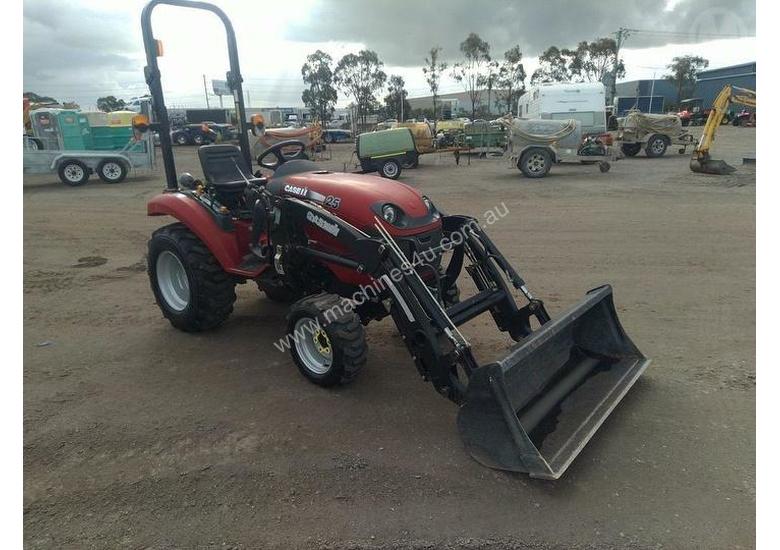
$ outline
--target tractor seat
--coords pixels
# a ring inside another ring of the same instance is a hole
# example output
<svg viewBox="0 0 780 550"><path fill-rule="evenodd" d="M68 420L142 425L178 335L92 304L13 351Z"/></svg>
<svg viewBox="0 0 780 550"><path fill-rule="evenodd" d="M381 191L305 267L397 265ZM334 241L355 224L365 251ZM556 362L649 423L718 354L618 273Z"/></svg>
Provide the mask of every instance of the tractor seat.
<svg viewBox="0 0 780 550"><path fill-rule="evenodd" d="M251 181L254 179L250 169L246 164L239 148L231 144L211 144L199 147L198 154L206 183L212 185L219 190L228 191L241 191L246 187L246 178Z"/></svg>

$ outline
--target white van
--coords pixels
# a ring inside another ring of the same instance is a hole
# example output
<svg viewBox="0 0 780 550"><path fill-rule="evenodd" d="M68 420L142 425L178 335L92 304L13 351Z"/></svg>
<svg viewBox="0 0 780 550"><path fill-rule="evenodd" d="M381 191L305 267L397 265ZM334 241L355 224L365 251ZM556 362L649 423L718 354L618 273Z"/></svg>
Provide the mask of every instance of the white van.
<svg viewBox="0 0 780 550"><path fill-rule="evenodd" d="M546 83L532 86L518 99L518 117L525 119L542 119L561 120L574 119L581 122L583 134L599 134L607 131L605 92L604 84L600 83Z"/></svg>

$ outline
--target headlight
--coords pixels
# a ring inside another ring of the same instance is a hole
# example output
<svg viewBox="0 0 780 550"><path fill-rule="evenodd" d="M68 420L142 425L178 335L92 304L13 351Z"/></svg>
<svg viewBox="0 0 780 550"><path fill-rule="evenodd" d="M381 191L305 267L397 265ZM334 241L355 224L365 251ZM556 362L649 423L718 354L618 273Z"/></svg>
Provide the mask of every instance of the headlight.
<svg viewBox="0 0 780 550"><path fill-rule="evenodd" d="M382 215L385 221L391 224L394 224L398 218L398 212L396 208L389 204L387 204L382 207Z"/></svg>

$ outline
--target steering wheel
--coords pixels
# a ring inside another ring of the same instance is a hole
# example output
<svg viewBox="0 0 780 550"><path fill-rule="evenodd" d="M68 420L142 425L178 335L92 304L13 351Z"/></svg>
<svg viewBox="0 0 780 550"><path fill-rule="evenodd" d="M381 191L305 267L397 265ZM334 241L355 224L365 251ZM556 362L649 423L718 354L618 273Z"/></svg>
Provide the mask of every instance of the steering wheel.
<svg viewBox="0 0 780 550"><path fill-rule="evenodd" d="M273 171L277 169L287 161L301 159L309 159L305 152L306 145L301 140L285 140L273 145L260 154L257 158L257 162L260 167ZM266 157L273 156L273 162L267 162ZM293 152L288 151L293 148Z"/></svg>

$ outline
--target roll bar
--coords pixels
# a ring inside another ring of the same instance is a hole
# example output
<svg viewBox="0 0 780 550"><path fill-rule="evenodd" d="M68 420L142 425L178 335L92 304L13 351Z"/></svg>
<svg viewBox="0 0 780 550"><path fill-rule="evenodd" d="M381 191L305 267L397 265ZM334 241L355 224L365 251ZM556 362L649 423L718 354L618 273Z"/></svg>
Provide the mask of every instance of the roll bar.
<svg viewBox="0 0 780 550"><path fill-rule="evenodd" d="M167 189L174 190L178 188L174 158L170 133L170 123L165 104L157 58L159 54L156 40L152 31L151 18L154 8L161 4L210 11L219 17L225 26L230 68L226 75L228 86L232 92L238 120L240 150L247 166L252 166L242 86L242 77L240 71L238 53L234 29L227 15L217 6L204 2L189 0L151 0L143 9L141 17L142 34L147 61L144 73L152 98L152 106L156 122L155 127L159 132L161 149L166 178Z"/></svg>

